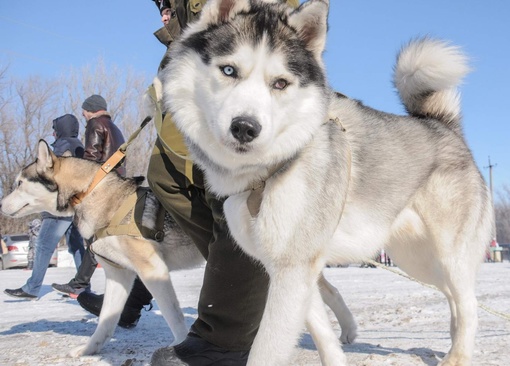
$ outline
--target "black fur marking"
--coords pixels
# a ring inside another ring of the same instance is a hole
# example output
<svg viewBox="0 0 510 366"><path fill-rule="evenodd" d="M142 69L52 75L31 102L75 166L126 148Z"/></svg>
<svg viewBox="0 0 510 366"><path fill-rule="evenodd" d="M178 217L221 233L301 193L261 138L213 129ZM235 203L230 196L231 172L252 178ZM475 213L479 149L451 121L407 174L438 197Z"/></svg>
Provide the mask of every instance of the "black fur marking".
<svg viewBox="0 0 510 366"><path fill-rule="evenodd" d="M37 161L33 163L24 168L23 171L22 176L26 178L28 180L26 181L37 183L42 185L50 192L54 192L58 191L58 185L53 181L37 173L36 167L35 165ZM26 174L24 173L28 170L33 170L34 175L30 174Z"/></svg>
<svg viewBox="0 0 510 366"><path fill-rule="evenodd" d="M326 83L324 72L311 52L307 50L303 41L299 36L296 30L288 24L286 16L279 11L281 6L267 3L263 4L253 3L250 11L237 14L235 18L229 22L212 25L206 30L193 34L183 41L184 49L189 49L198 54L206 65L210 64L212 58L231 55L242 44L250 44L255 47L265 40L271 52L278 52L287 57L289 70L299 79L302 87L312 84L324 87Z"/></svg>

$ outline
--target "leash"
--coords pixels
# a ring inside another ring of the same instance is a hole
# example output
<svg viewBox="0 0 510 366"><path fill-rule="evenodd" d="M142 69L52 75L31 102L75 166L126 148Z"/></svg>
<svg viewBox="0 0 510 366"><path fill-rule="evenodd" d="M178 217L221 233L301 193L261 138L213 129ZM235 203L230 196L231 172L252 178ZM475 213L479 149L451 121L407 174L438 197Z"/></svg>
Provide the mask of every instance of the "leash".
<svg viewBox="0 0 510 366"><path fill-rule="evenodd" d="M376 261L372 260L364 260L364 262L368 263L377 267L382 268L403 277L407 279L420 284L425 287L438 291L441 291L437 287L420 281L402 272L386 266ZM478 303L478 307L493 315L501 318L505 320L510 321L510 314L503 313L495 310L483 304Z"/></svg>
<svg viewBox="0 0 510 366"><path fill-rule="evenodd" d="M147 116L142 122L139 128L130 136L128 140L121 145L118 149L100 168L96 173L92 182L86 191L80 192L75 195L71 198L70 202L73 207L81 203L83 200L113 169L125 159L125 153L128 147L136 137L140 134L141 130L145 127L152 118L153 117Z"/></svg>

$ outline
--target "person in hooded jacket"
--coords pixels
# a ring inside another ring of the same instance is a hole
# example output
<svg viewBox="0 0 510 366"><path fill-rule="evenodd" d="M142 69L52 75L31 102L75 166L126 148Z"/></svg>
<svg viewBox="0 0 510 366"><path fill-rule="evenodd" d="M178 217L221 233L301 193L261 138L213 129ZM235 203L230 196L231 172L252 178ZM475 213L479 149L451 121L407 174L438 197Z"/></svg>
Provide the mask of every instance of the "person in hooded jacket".
<svg viewBox="0 0 510 366"><path fill-rule="evenodd" d="M70 113L57 118L53 122L53 136L56 138L52 146L54 153L58 156L63 155L66 151L70 152L72 156L82 158L84 157L85 150L83 145L79 139L77 138L79 133L79 123L76 117ZM83 239L77 228L73 223L71 225L66 233L66 241L68 245L68 251L72 256L77 269L80 267L85 250L83 243Z"/></svg>
<svg viewBox="0 0 510 366"><path fill-rule="evenodd" d="M5 289L4 293L12 297L24 299L37 299L43 281L52 256L62 236L66 235L68 245L71 251L78 253L79 259L78 261L75 255L75 266L79 267L81 260L81 256L85 251L82 237L72 223L73 216L58 217L45 212L41 216L42 221L36 244L36 250L32 274L25 284L21 288L13 289ZM76 117L71 114L67 114L53 120L53 126L55 141L52 145L54 153L58 156L63 155L67 150L74 156L79 157L83 157L84 151L83 143L78 139L79 127L79 123Z"/></svg>

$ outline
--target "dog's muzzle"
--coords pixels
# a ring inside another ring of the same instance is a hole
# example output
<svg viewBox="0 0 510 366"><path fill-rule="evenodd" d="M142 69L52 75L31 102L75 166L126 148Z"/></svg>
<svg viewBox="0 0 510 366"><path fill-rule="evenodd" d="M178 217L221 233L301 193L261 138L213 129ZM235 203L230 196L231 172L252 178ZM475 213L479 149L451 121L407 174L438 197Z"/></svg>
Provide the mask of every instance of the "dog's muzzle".
<svg viewBox="0 0 510 366"><path fill-rule="evenodd" d="M248 116L240 116L232 119L232 122L230 127L230 131L233 137L237 140L242 144L251 142L260 135L262 127L255 118Z"/></svg>

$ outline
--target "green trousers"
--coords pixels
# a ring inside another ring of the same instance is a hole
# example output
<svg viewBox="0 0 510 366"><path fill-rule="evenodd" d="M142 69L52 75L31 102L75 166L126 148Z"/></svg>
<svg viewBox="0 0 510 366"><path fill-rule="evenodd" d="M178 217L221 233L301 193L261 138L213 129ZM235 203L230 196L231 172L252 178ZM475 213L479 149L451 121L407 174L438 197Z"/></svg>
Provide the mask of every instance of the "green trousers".
<svg viewBox="0 0 510 366"><path fill-rule="evenodd" d="M213 344L232 351L249 350L259 327L267 296L269 278L262 266L244 254L231 237L223 213L223 201L208 193L204 188L202 172L193 165L193 185L183 173L183 160L164 148L158 139L155 145L150 162L147 177L150 186L165 208L182 228L192 239L207 260L203 282L198 305L198 318L190 330Z"/></svg>

